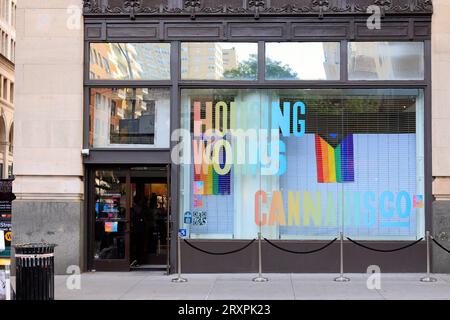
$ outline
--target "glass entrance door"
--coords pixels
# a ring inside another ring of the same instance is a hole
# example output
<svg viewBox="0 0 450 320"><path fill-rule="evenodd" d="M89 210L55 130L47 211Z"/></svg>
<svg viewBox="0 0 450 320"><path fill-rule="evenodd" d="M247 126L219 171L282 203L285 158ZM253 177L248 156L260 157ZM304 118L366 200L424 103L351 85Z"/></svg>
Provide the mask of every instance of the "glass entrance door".
<svg viewBox="0 0 450 320"><path fill-rule="evenodd" d="M108 168L100 168L91 170L92 200L89 206L91 226L91 268L100 271L127 271L131 269L167 269L169 261L169 201L168 166L159 166L157 167Z"/></svg>
<svg viewBox="0 0 450 320"><path fill-rule="evenodd" d="M140 167L136 168L131 168L130 174L132 203L131 210L131 246L130 255L131 253L130 265L132 269L159 269L164 270L167 268L168 246L168 213L169 209L168 192L168 186L166 172L166 167Z"/></svg>
<svg viewBox="0 0 450 320"><path fill-rule="evenodd" d="M94 211L95 215L94 232L94 268L97 270L125 270L129 268L129 249L130 205L129 192L130 180L127 170L115 169L110 169L106 170L94 170Z"/></svg>

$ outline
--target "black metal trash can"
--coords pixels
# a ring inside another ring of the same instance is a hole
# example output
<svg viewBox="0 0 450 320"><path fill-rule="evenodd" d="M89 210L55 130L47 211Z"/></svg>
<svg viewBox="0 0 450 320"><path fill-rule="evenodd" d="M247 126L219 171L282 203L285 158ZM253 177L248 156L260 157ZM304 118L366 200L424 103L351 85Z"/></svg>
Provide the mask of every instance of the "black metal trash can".
<svg viewBox="0 0 450 320"><path fill-rule="evenodd" d="M16 300L54 300L54 252L55 244L35 243L25 244L15 245L16 275Z"/></svg>

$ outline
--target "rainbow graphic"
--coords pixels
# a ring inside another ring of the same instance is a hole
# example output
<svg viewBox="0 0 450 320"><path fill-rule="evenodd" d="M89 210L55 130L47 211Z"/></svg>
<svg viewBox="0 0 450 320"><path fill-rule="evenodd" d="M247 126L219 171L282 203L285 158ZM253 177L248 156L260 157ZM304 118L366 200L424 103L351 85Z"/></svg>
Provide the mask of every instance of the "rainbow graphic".
<svg viewBox="0 0 450 320"><path fill-rule="evenodd" d="M424 201L423 200L423 195L414 195L413 198L413 208L423 208Z"/></svg>
<svg viewBox="0 0 450 320"><path fill-rule="evenodd" d="M105 222L105 233L113 233L118 232L118 222Z"/></svg>
<svg viewBox="0 0 450 320"><path fill-rule="evenodd" d="M200 172L196 172L194 168L194 195L231 195L231 171L224 175L219 175L215 170L212 164L208 165L202 164ZM223 161L225 164L225 159L226 155L225 152L222 152Z"/></svg>
<svg viewBox="0 0 450 320"><path fill-rule="evenodd" d="M316 133L315 137L316 159L318 183L337 183L354 182L354 163L353 140L353 135L351 134L345 137L335 149L326 141Z"/></svg>

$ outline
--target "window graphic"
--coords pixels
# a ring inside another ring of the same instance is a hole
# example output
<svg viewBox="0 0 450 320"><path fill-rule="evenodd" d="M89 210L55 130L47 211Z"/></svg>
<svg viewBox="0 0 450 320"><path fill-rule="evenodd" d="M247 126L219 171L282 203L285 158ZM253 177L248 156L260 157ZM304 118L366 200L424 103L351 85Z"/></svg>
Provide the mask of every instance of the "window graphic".
<svg viewBox="0 0 450 320"><path fill-rule="evenodd" d="M219 175L213 167L213 165L206 165L201 168L199 173L196 172L194 175L194 194L199 195L229 195L231 192L230 183L231 185L231 172L224 175Z"/></svg>
<svg viewBox="0 0 450 320"><path fill-rule="evenodd" d="M337 146L335 148L319 135L315 135L316 159L318 183L335 183L354 182L354 167L353 144L353 135L349 135L343 139L341 143ZM330 134L330 138L335 138L337 134Z"/></svg>
<svg viewBox="0 0 450 320"><path fill-rule="evenodd" d="M347 236L360 240L416 240L423 236L425 203L424 190L424 106L423 90L415 89L183 89L181 99L181 127L190 134L188 147L191 162L180 164L180 214L187 212L204 212L208 223L183 225L189 238L212 239L254 239L260 230L266 239L334 239L342 230ZM202 153L210 159L215 145L229 146L221 149L220 162L230 162L228 171L209 163L200 164L195 159ZM212 139L204 134L208 128L222 132Z"/></svg>

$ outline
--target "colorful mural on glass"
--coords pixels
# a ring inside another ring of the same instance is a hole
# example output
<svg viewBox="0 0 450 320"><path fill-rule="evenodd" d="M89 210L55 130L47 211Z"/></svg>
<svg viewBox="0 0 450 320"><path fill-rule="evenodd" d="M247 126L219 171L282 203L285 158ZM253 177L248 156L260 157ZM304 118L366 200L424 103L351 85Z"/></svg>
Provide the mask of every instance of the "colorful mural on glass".
<svg viewBox="0 0 450 320"><path fill-rule="evenodd" d="M230 172L224 175L219 175L215 170L212 165L206 165L206 170L200 170L200 172L194 172L194 195L229 195L231 192L231 174Z"/></svg>
<svg viewBox="0 0 450 320"><path fill-rule="evenodd" d="M183 201L183 210L203 212L208 222L189 226L189 235L194 237L251 239L263 225L265 237L273 239L321 239L335 236L341 231L356 239L418 239L423 229L424 202L423 171L423 103L410 98L414 95L421 98L417 91L382 94L378 92L359 91L316 94L306 91L293 95L292 91L212 90L194 90L192 95L185 94L186 102L183 106L183 127L188 133L187 137L190 163L186 163L182 173L188 195ZM223 170L224 165L213 167L212 158L223 164L224 155L230 162L229 171ZM275 158L280 170L265 170ZM214 146L220 146L220 157L214 157ZM208 138L207 129L216 130ZM225 183L221 182L220 177L226 178ZM242 142L236 138L246 137Z"/></svg>
<svg viewBox="0 0 450 320"><path fill-rule="evenodd" d="M320 136L316 134L315 137L316 161L317 167L317 175L318 183L337 183L354 182L354 163L353 140L353 135L351 134L345 137L339 145L335 149L324 139Z"/></svg>

